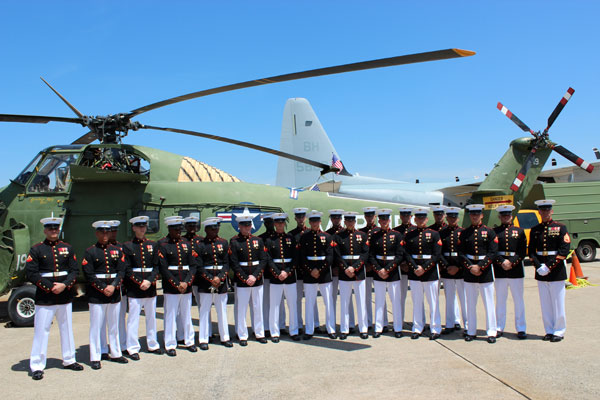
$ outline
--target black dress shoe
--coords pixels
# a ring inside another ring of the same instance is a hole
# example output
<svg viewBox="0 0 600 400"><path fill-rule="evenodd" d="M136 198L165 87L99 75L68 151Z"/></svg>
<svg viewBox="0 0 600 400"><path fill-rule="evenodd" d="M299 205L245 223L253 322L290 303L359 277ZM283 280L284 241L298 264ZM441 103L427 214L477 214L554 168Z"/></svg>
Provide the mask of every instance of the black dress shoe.
<svg viewBox="0 0 600 400"><path fill-rule="evenodd" d="M499 338L503 336L503 332L501 331L497 331L496 338Z"/></svg>
<svg viewBox="0 0 600 400"><path fill-rule="evenodd" d="M76 371L81 371L85 368L82 365L76 362L73 363L65 366L62 368Z"/></svg>
<svg viewBox="0 0 600 400"><path fill-rule="evenodd" d="M473 336L466 334L464 338L466 342L470 342L474 340L475 338L475 336Z"/></svg>
<svg viewBox="0 0 600 400"><path fill-rule="evenodd" d="M153 354L160 355L164 354L164 353L163 349L159 348L158 349L152 350L148 350L148 352Z"/></svg>
<svg viewBox="0 0 600 400"><path fill-rule="evenodd" d="M200 343L199 348L204 351L209 349L209 347L207 343Z"/></svg>
<svg viewBox="0 0 600 400"><path fill-rule="evenodd" d="M518 339L523 340L527 338L527 336L526 332L522 331L518 332L517 335Z"/></svg>
<svg viewBox="0 0 600 400"><path fill-rule="evenodd" d="M459 330L461 329L461 325L459 324L455 324L454 326L454 330Z"/></svg>
<svg viewBox="0 0 600 400"><path fill-rule="evenodd" d="M101 360L109 360L109 356L108 353L102 353L101 356Z"/></svg>
<svg viewBox="0 0 600 400"><path fill-rule="evenodd" d="M183 340L177 340L177 347L185 347L185 341Z"/></svg>
<svg viewBox="0 0 600 400"><path fill-rule="evenodd" d="M411 335L411 339L414 339L412 340L418 339L421 335L421 334L417 332L413 332Z"/></svg>
<svg viewBox="0 0 600 400"><path fill-rule="evenodd" d="M274 343L278 343L280 342L280 338L278 337L272 337L272 342Z"/></svg>
<svg viewBox="0 0 600 400"><path fill-rule="evenodd" d="M389 332L389 328L388 326L384 326L382 330L382 333L386 333Z"/></svg>
<svg viewBox="0 0 600 400"><path fill-rule="evenodd" d="M187 350L193 353L197 352L198 350L196 346L194 345L187 347Z"/></svg>
<svg viewBox="0 0 600 400"><path fill-rule="evenodd" d="M140 357L138 353L132 353L131 355L130 353L130 358L135 361L141 360L140 359Z"/></svg>
<svg viewBox="0 0 600 400"><path fill-rule="evenodd" d="M324 334L325 332L324 330L319 327L317 327L314 329L314 333L319 334Z"/></svg>
<svg viewBox="0 0 600 400"><path fill-rule="evenodd" d="M431 340L435 340L439 338L440 338L440 334L434 333L432 333L429 339Z"/></svg>
<svg viewBox="0 0 600 400"><path fill-rule="evenodd" d="M364 340L364 339L368 339L368 333L360 333L360 338Z"/></svg>
<svg viewBox="0 0 600 400"><path fill-rule="evenodd" d="M176 355L176 350L174 349L169 349L171 350L166 350L166 354L171 357L175 357Z"/></svg>
<svg viewBox="0 0 600 400"><path fill-rule="evenodd" d="M381 336L381 332L377 332L373 333L373 338L379 338Z"/></svg>
<svg viewBox="0 0 600 400"><path fill-rule="evenodd" d="M337 339L337 335L334 333L329 333L328 336L331 339Z"/></svg>
<svg viewBox="0 0 600 400"><path fill-rule="evenodd" d="M222 342L222 345L225 347L229 348L233 347L233 343L232 345L231 341L224 341L226 342Z"/></svg>
<svg viewBox="0 0 600 400"><path fill-rule="evenodd" d="M551 339L549 340L552 342L559 342L563 340L563 337L559 336L553 335Z"/></svg>
<svg viewBox="0 0 600 400"><path fill-rule="evenodd" d="M269 330L265 330L264 333L265 333L265 337L271 337L271 334Z"/></svg>
<svg viewBox="0 0 600 400"><path fill-rule="evenodd" d="M356 329L352 327L350 328L349 329L349 334L351 334L355 333Z"/></svg>
<svg viewBox="0 0 600 400"><path fill-rule="evenodd" d="M543 341L550 341L552 339L553 335L551 334L547 334L543 337Z"/></svg>
<svg viewBox="0 0 600 400"><path fill-rule="evenodd" d="M112 362L114 362L124 364L128 363L128 361L125 357L121 356L122 357L110 358L108 359Z"/></svg>
<svg viewBox="0 0 600 400"><path fill-rule="evenodd" d="M257 341L262 344L266 344L267 343L267 339L264 337L260 338L257 338Z"/></svg>
<svg viewBox="0 0 600 400"><path fill-rule="evenodd" d="M285 329L281 329L280 332L280 336L287 335L290 333Z"/></svg>
<svg viewBox="0 0 600 400"><path fill-rule="evenodd" d="M95 370L101 369L101 362L99 361L92 361L91 364L91 368Z"/></svg>
<svg viewBox="0 0 600 400"><path fill-rule="evenodd" d="M344 340L347 339L348 334L344 333L340 333L340 337L339 335L340 340Z"/></svg>
<svg viewBox="0 0 600 400"><path fill-rule="evenodd" d="M496 338L494 336L490 336L488 337L487 338L487 342L491 344L496 343Z"/></svg>
<svg viewBox="0 0 600 400"><path fill-rule="evenodd" d="M40 370L36 371L33 371L31 376L33 380L39 380L43 379L44 372Z"/></svg>
<svg viewBox="0 0 600 400"><path fill-rule="evenodd" d="M400 338L404 336L403 333L404 332L398 331L394 333L394 334L396 338Z"/></svg>
<svg viewBox="0 0 600 400"><path fill-rule="evenodd" d="M454 328L447 328L447 327L443 329L441 333L442 335L446 335L452 333L454 330Z"/></svg>
<svg viewBox="0 0 600 400"><path fill-rule="evenodd" d="M303 340L308 340L312 339L313 335L308 334L304 334L303 336Z"/></svg>
<svg viewBox="0 0 600 400"><path fill-rule="evenodd" d="M240 346L244 347L248 345L248 344L247 340L240 340L239 342Z"/></svg>
<svg viewBox="0 0 600 400"><path fill-rule="evenodd" d="M293 341L300 341L301 339L300 335L292 335L291 337Z"/></svg>

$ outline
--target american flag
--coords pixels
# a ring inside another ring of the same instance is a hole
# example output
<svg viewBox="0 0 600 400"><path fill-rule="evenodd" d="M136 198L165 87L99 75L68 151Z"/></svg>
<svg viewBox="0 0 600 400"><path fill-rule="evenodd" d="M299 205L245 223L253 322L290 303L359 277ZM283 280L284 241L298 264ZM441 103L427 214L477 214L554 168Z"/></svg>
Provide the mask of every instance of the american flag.
<svg viewBox="0 0 600 400"><path fill-rule="evenodd" d="M337 174L341 174L340 173L343 169L344 168L342 163L340 159L333 153L332 154L332 162L331 166L339 169L339 171L335 173Z"/></svg>
<svg viewBox="0 0 600 400"><path fill-rule="evenodd" d="M317 191L319 192L320 190L317 184L314 184L310 189L310 191Z"/></svg>

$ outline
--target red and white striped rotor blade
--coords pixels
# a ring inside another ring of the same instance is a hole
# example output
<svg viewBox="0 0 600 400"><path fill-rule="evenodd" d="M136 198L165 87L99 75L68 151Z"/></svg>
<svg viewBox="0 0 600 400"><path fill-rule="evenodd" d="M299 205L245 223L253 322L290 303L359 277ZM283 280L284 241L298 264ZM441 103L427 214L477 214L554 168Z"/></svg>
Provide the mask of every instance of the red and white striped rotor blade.
<svg viewBox="0 0 600 400"><path fill-rule="evenodd" d="M548 119L548 123L546 129L545 127L544 133L547 133L550 128L558 116L573 94L574 93L574 89L570 87L569 88L566 93L562 98Z"/></svg>
<svg viewBox="0 0 600 400"><path fill-rule="evenodd" d="M579 157L562 146L557 145L552 148L561 155L581 168L585 170L589 173L592 173L594 169L594 166Z"/></svg>
<svg viewBox="0 0 600 400"><path fill-rule="evenodd" d="M531 151L527 157L522 167L517 176L513 182L511 186L511 190L517 192L520 188L522 184L525 179L527 174L533 163L533 161L537 148L533 147Z"/></svg>
<svg viewBox="0 0 600 400"><path fill-rule="evenodd" d="M528 132L535 136L535 133L524 123L515 115L503 105L501 104L503 103L498 102L497 107L498 109L525 132Z"/></svg>

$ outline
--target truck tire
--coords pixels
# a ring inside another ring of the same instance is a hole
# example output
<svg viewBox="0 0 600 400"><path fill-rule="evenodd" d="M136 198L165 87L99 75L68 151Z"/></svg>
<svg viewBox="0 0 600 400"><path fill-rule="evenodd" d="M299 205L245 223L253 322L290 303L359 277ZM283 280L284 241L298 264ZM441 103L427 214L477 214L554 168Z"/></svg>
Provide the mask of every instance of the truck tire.
<svg viewBox="0 0 600 400"><path fill-rule="evenodd" d="M11 294L8 301L8 311L9 317L13 324L20 327L33 326L34 322L35 308L35 296L36 288L32 285L25 285L12 290Z"/></svg>
<svg viewBox="0 0 600 400"><path fill-rule="evenodd" d="M595 260L596 256L596 244L591 241L582 241L577 248L576 251L577 258L582 262L591 262Z"/></svg>

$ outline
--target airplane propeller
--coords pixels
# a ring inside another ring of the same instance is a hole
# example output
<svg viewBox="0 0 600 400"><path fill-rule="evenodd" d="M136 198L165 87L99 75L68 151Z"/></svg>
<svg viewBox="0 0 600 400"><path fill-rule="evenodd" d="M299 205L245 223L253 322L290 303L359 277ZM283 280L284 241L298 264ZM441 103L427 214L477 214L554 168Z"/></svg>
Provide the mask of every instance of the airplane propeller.
<svg viewBox="0 0 600 400"><path fill-rule="evenodd" d="M87 133L75 140L72 144L88 144L97 139L102 143L116 143L126 136L130 130L149 129L174 132L201 137L224 142L257 150L316 166L322 169L321 174L340 171L329 165L258 145L230 138L189 130L144 125L130 119L140 114L172 104L214 94L268 84L355 71L424 62L471 56L475 54L472 50L448 49L412 54L309 70L232 84L190 93L150 104L133 110L127 113L122 113L105 116L87 116L83 114L45 80L41 78L44 82L77 116L77 118L6 114L0 114L0 121L34 123L63 122L79 124L89 129Z"/></svg>
<svg viewBox="0 0 600 400"><path fill-rule="evenodd" d="M578 166L590 173L593 171L594 167L564 147L551 142L549 139L548 131L571 97L575 89L569 88L549 117L547 122L547 126L543 132L535 132L531 129L499 101L497 108L520 128L524 131L530 133L534 138L531 151L526 158L511 187L514 192L518 191L534 161L536 152L541 148L547 148L553 150Z"/></svg>

